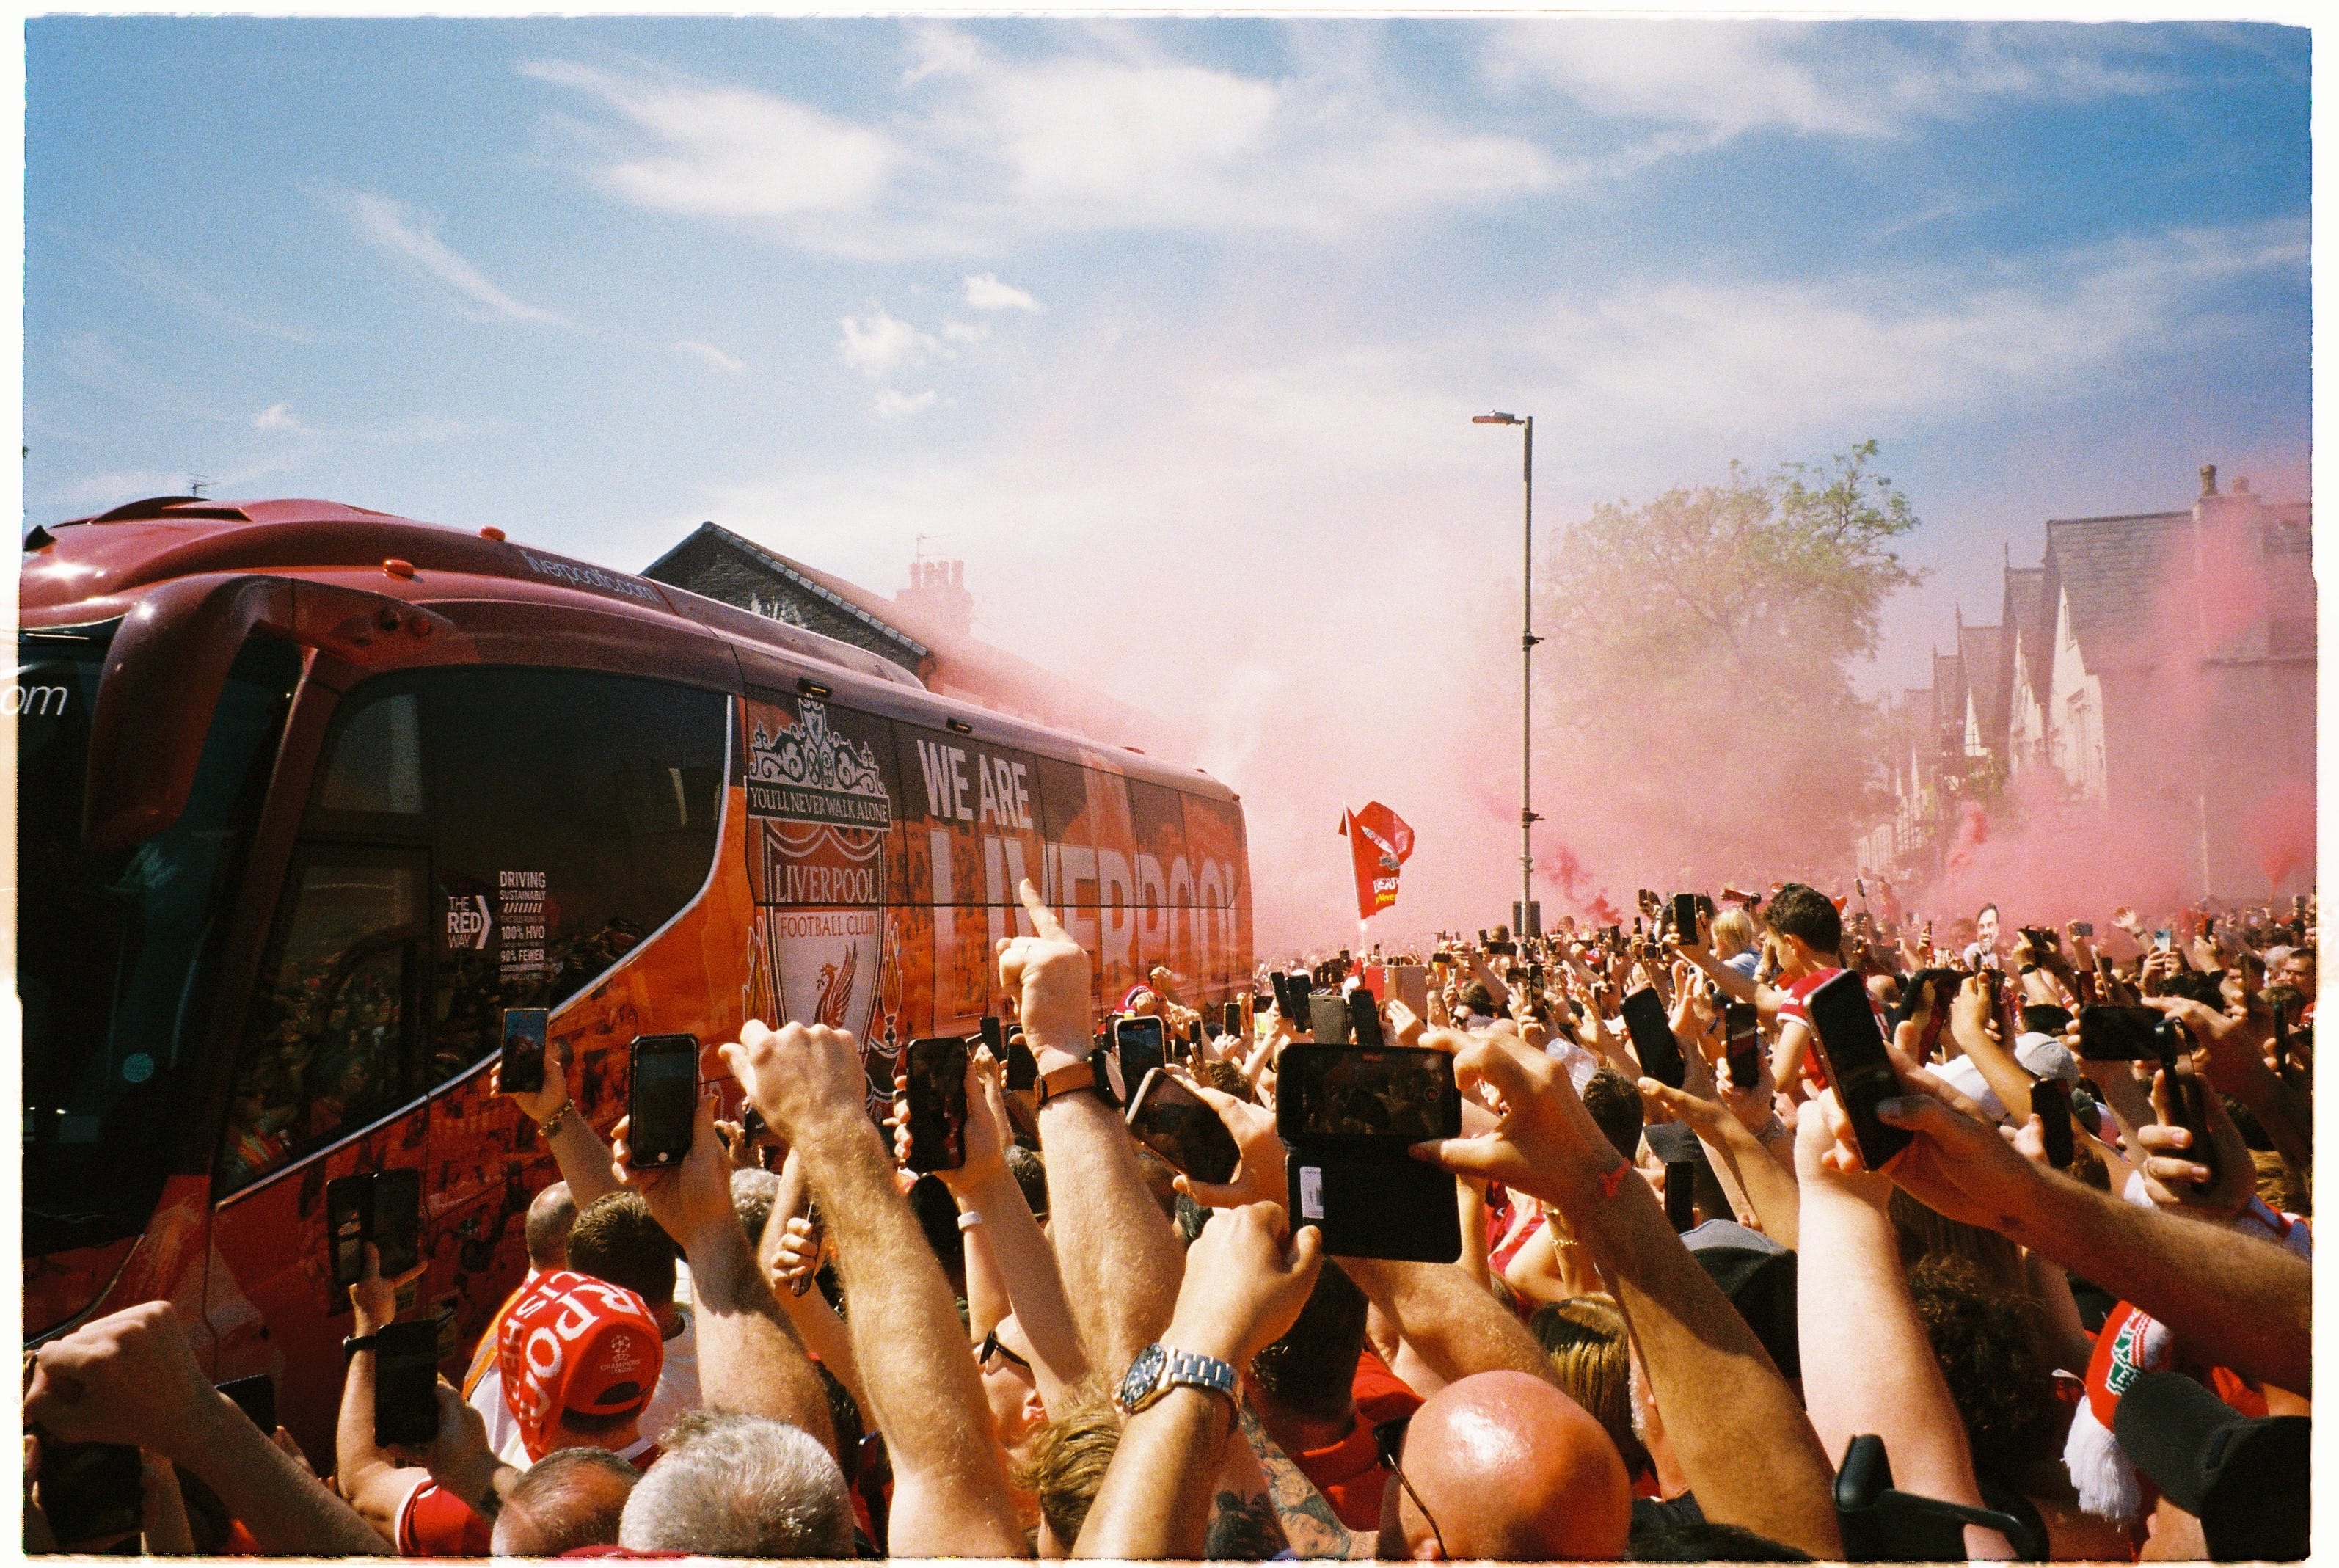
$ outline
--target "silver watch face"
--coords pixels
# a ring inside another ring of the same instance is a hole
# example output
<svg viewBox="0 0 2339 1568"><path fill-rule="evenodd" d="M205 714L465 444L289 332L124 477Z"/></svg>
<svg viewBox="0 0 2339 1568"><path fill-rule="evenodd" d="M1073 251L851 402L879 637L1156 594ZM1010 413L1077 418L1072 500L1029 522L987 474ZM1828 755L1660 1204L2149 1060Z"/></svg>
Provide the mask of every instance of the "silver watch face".
<svg viewBox="0 0 2339 1568"><path fill-rule="evenodd" d="M1154 1388L1167 1362L1167 1351L1157 1342L1146 1347L1132 1363L1120 1386L1118 1401L1126 1412Z"/></svg>

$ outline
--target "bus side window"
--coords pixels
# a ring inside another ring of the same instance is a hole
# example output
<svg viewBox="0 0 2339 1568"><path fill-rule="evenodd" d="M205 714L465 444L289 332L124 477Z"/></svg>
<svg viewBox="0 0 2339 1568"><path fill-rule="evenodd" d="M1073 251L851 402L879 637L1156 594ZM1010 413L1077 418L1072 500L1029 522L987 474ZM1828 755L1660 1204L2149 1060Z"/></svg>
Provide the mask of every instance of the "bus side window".
<svg viewBox="0 0 2339 1568"><path fill-rule="evenodd" d="M419 1091L414 1033L424 952L427 863L420 851L320 844L304 849L291 873L247 1022L216 1169L218 1196L232 1192L309 1151L360 1129Z"/></svg>

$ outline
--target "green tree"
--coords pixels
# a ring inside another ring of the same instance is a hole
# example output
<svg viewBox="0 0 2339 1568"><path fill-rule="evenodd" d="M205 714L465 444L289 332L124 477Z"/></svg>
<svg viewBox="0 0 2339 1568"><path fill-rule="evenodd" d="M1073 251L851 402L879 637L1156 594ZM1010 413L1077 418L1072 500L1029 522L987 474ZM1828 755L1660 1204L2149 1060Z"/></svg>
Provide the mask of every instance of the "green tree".
<svg viewBox="0 0 2339 1568"><path fill-rule="evenodd" d="M1538 710L1554 716L1538 749L1553 755L1564 794L1559 837L1597 874L1663 886L1683 874L1705 886L1730 875L1845 875L1853 838L1879 812L1883 787L1871 711L1852 692L1850 667L1874 653L1884 601L1922 576L1901 562L1894 546L1920 523L1906 496L1873 468L1879 445L1869 439L1823 465L1789 463L1761 478L1733 461L1724 483L1674 488L1641 506L1609 502L1562 535L1538 589L1539 613L1557 657L1540 660Z"/></svg>

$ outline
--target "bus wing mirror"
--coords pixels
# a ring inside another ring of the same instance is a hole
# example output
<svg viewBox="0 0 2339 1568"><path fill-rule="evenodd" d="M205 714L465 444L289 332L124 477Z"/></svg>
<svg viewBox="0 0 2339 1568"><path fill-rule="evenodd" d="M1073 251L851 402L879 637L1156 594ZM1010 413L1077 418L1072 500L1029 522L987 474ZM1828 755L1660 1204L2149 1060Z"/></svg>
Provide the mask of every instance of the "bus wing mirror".
<svg viewBox="0 0 2339 1568"><path fill-rule="evenodd" d="M252 633L262 631L361 666L384 663L402 641L461 639L445 616L388 596L331 585L242 574L192 577L159 586L126 616L111 646L93 715L83 829L85 846L99 855L123 852L172 825L185 807L217 704L234 658Z"/></svg>

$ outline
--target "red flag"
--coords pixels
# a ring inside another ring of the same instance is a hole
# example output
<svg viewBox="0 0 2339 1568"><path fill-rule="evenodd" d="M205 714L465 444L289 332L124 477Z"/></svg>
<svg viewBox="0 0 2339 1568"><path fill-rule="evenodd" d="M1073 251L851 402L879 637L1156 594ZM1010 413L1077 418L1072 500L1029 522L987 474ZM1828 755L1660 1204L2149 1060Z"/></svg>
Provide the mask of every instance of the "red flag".
<svg viewBox="0 0 2339 1568"><path fill-rule="evenodd" d="M1360 811L1347 813L1339 831L1350 839L1360 920L1367 920L1381 910L1393 906L1396 900L1399 870L1414 848L1414 831L1388 807L1374 801Z"/></svg>

